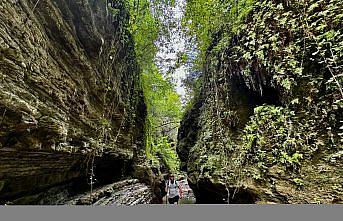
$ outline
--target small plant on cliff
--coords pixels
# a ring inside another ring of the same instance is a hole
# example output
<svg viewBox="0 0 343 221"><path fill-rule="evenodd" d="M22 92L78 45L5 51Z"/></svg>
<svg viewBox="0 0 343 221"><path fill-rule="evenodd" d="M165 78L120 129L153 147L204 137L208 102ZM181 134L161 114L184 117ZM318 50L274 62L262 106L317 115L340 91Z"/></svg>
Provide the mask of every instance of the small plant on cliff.
<svg viewBox="0 0 343 221"><path fill-rule="evenodd" d="M300 189L304 187L304 181L302 179L298 178L294 178L293 180L292 178L293 183Z"/></svg>

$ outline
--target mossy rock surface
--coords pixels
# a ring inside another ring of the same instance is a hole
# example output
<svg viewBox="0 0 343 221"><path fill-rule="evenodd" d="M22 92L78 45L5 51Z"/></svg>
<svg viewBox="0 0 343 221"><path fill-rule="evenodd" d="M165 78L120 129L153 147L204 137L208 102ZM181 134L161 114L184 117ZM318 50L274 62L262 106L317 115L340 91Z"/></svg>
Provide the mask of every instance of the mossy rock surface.
<svg viewBox="0 0 343 221"><path fill-rule="evenodd" d="M242 25L236 30L232 30L223 23L223 29L214 35L211 47L207 50L200 90L191 107L185 115L179 131L178 151L184 169L188 174L190 183L199 202L223 203L227 201L228 195L233 198L234 193L240 193L230 202L241 202L237 196L249 198L251 203L340 203L342 198L342 160L340 156L342 151L342 112L343 106L340 86L343 81L341 74L343 70L341 42L343 36L341 32L342 5L341 1L320 2L312 0L303 5L301 1L279 1L265 0L257 1ZM335 49L334 55L338 59L336 65L322 57L331 57L329 45ZM304 26L299 14L311 22L311 26ZM331 65L336 67L335 72L330 69ZM308 30L312 33L309 37Z"/></svg>

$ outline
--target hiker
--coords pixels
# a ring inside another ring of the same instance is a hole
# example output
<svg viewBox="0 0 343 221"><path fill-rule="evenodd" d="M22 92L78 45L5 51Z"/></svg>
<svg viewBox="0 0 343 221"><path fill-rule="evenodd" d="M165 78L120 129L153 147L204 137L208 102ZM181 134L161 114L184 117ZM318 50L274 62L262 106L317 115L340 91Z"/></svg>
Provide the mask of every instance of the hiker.
<svg viewBox="0 0 343 221"><path fill-rule="evenodd" d="M180 186L178 181L176 181L174 175L171 174L169 177L169 178L166 185L166 190L169 204L178 204L180 197L182 198L182 191L181 186Z"/></svg>

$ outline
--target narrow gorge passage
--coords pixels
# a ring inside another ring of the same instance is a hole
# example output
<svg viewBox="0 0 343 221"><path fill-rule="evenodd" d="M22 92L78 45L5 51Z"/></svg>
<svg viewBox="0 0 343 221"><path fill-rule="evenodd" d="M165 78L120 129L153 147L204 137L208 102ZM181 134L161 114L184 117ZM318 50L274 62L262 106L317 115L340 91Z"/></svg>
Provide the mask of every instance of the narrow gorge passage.
<svg viewBox="0 0 343 221"><path fill-rule="evenodd" d="M170 195L165 189L169 175L174 174L183 193L179 204L320 204L343 203L343 50L343 2L339 0L321 1L313 0L93 0L1 0L0 8L0 205L108 205L166 204Z"/></svg>

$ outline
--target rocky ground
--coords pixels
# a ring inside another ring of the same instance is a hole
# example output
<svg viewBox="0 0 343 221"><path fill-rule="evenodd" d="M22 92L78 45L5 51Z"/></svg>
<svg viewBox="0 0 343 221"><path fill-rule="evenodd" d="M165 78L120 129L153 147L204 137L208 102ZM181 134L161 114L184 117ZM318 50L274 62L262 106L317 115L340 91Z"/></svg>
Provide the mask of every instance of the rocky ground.
<svg viewBox="0 0 343 221"><path fill-rule="evenodd" d="M152 197L152 193L150 188L145 184L141 183L136 179L129 179L95 189L91 192L89 191L83 194L80 194L69 199L59 202L60 204L69 205L125 205L150 204Z"/></svg>
<svg viewBox="0 0 343 221"><path fill-rule="evenodd" d="M129 206L137 205L142 204L152 204L153 193L150 187L146 184L142 183L137 179L126 179L126 180L95 188L91 191L89 185L87 191L82 193L72 195L72 194L58 190L53 194L54 190L50 190L50 193L47 193L45 198L40 201L39 204L62 205L87 205L110 206L122 205ZM181 180L179 182L182 188L183 194L183 198L180 199L180 204L195 204L195 198L192 190L189 186L187 180ZM163 204L166 204L166 197L164 197Z"/></svg>

